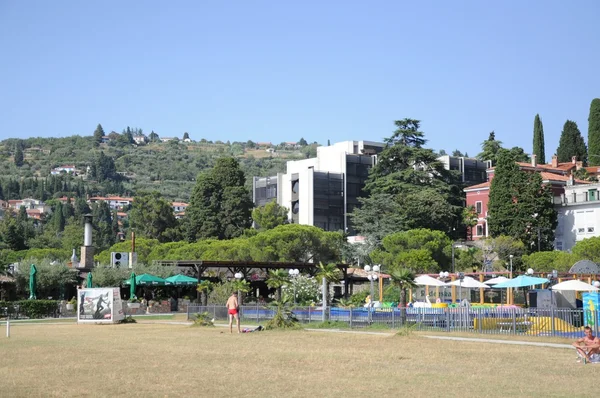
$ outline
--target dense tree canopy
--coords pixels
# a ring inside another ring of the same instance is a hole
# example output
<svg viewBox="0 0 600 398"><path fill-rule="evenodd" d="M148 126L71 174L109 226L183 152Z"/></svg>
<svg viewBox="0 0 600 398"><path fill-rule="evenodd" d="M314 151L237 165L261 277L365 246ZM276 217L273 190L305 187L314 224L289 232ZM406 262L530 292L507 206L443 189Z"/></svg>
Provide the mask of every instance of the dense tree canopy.
<svg viewBox="0 0 600 398"><path fill-rule="evenodd" d="M454 173L447 170L437 159L433 150L424 148L426 141L423 133L419 131L420 121L411 119L395 121L397 129L392 136L386 139L386 148L378 155L378 163L373 167L365 188L370 197L360 199L361 207L353 211L353 222L356 228L361 234L380 239L385 234L412 228L427 227L448 232L460 222L462 199L457 177ZM386 231L380 231L382 226Z"/></svg>
<svg viewBox="0 0 600 398"><path fill-rule="evenodd" d="M560 138L559 145L556 152L558 157L558 162L571 162L573 156L575 156L577 160L587 163L587 148L585 142L575 121L567 120L564 125Z"/></svg>
<svg viewBox="0 0 600 398"><path fill-rule="evenodd" d="M442 269L450 270L451 258L450 258L452 242L448 236L442 232L422 228L395 233L384 238L382 243L382 247L371 254L373 261L384 264L386 267L398 267L410 269L414 272L436 272Z"/></svg>
<svg viewBox="0 0 600 398"><path fill-rule="evenodd" d="M521 240L526 246L526 250L532 251L538 249L545 250L552 248L557 220L557 215L553 205L551 188L544 184L539 173L524 173L515 162L514 155L505 150L500 153L490 189L488 208L488 225L491 236L507 235Z"/></svg>
<svg viewBox="0 0 600 398"><path fill-rule="evenodd" d="M140 192L135 197L129 217L131 226L140 236L152 239L156 239L162 242L173 240L177 235L174 230L177 226L177 221L173 213L173 209L170 203L163 198L157 191L152 192Z"/></svg>
<svg viewBox="0 0 600 398"><path fill-rule="evenodd" d="M245 229L249 227L251 222L251 210L253 206L249 192L245 186L245 177L237 160L233 158L220 158L212 169L199 175L191 197L190 204L186 210L185 227L184 233L189 241L213 237L221 239L227 239L242 235Z"/></svg>
<svg viewBox="0 0 600 398"><path fill-rule="evenodd" d="M288 209L282 206L278 205L276 201L272 201L263 206L255 208L252 212L252 218L255 223L255 227L260 230L265 230L274 228L277 226L288 223Z"/></svg>
<svg viewBox="0 0 600 398"><path fill-rule="evenodd" d="M588 164L595 166L600 165L600 98L594 98L591 103L588 121L588 151L589 155Z"/></svg>

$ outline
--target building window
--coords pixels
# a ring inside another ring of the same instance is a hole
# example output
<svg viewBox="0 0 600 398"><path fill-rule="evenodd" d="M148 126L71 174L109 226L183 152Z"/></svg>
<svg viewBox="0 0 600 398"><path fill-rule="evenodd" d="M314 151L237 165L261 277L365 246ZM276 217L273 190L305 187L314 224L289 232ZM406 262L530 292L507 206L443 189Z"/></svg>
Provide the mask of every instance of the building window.
<svg viewBox="0 0 600 398"><path fill-rule="evenodd" d="M578 228L577 232L578 234L582 234L585 233L585 228Z"/></svg>
<svg viewBox="0 0 600 398"><path fill-rule="evenodd" d="M587 227L587 232L590 233L594 233L595 228L593 227Z"/></svg>
<svg viewBox="0 0 600 398"><path fill-rule="evenodd" d="M481 201L477 201L475 205L477 214L481 214L482 212L482 203Z"/></svg>
<svg viewBox="0 0 600 398"><path fill-rule="evenodd" d="M476 228L476 236L483 236L484 234L483 225L477 225Z"/></svg>
<svg viewBox="0 0 600 398"><path fill-rule="evenodd" d="M563 250L563 247L562 242L558 241L557 243L556 241L556 249L559 250Z"/></svg>
<svg viewBox="0 0 600 398"><path fill-rule="evenodd" d="M597 194L596 196L597 190L593 189L592 189L588 191L588 200L591 201L595 201L597 198Z"/></svg>

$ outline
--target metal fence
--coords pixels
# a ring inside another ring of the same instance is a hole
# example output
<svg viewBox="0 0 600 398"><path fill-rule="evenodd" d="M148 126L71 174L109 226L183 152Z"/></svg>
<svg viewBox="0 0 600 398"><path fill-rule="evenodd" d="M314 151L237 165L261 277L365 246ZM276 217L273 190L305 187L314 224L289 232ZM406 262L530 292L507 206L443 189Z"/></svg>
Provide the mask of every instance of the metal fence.
<svg viewBox="0 0 600 398"><path fill-rule="evenodd" d="M308 326L328 321L326 325L337 327L383 329L398 329L406 326L417 330L487 334L566 337L571 338L583 336L583 326L589 325L595 334L599 333L600 312L577 309L497 308L471 308L467 307L447 308L349 308L327 307L324 312L322 307L289 307L294 317ZM275 316L276 308L262 305L248 305L240 307L240 316L241 322L261 324ZM226 321L228 315L227 308L223 306L188 306L187 319L192 321L196 314L207 312L216 321Z"/></svg>

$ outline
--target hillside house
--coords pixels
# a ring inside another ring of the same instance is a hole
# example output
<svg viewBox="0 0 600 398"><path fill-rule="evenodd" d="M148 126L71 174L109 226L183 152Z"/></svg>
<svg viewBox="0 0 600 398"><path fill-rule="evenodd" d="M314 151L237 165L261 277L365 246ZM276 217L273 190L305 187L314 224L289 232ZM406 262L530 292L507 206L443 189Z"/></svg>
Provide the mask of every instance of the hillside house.
<svg viewBox="0 0 600 398"><path fill-rule="evenodd" d="M189 204L188 203L180 202L172 202L172 207L174 212L177 213L185 211Z"/></svg>
<svg viewBox="0 0 600 398"><path fill-rule="evenodd" d="M71 173L76 174L77 172L75 165L62 165L51 170L51 175L58 175L62 173Z"/></svg>
<svg viewBox="0 0 600 398"><path fill-rule="evenodd" d="M109 196L105 197L92 197L88 199L88 203L93 204L102 201L106 202L109 206L111 210L121 210L133 203L133 198L122 197L116 196Z"/></svg>
<svg viewBox="0 0 600 398"><path fill-rule="evenodd" d="M136 135L138 136L133 136L133 138L134 142L138 145L143 145L147 143L148 141L148 137L144 135Z"/></svg>

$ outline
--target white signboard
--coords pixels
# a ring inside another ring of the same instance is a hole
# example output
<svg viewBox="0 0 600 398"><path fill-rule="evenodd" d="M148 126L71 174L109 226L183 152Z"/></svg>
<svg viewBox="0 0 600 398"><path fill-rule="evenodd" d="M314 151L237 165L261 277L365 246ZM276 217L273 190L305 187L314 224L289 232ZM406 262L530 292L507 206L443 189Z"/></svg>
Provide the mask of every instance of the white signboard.
<svg viewBox="0 0 600 398"><path fill-rule="evenodd" d="M79 323L116 323L124 318L119 288L88 288L84 289L79 289L77 295L77 319Z"/></svg>

